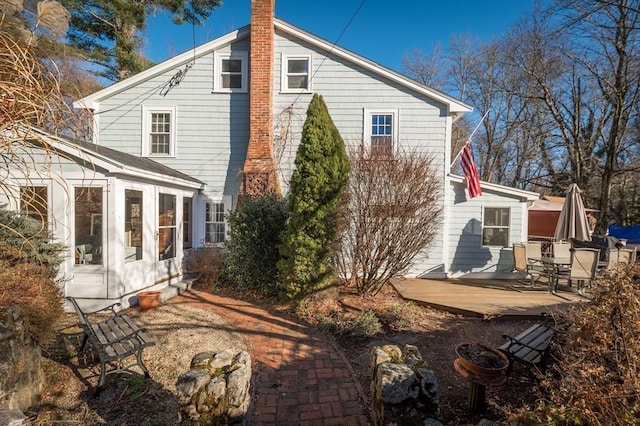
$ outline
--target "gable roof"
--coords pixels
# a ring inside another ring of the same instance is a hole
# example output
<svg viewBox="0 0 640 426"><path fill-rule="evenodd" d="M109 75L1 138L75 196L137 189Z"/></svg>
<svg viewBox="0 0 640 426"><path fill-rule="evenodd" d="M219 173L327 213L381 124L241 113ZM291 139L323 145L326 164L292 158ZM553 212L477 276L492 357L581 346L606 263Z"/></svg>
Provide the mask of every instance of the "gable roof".
<svg viewBox="0 0 640 426"><path fill-rule="evenodd" d="M95 166L104 169L110 174L114 175L148 179L163 183L183 186L195 189L203 189L205 185L202 181L150 159L136 156L109 148L77 139L55 136L43 130L29 126L23 126L18 132L27 140L37 138L42 139L54 149L70 158L75 158L79 160L89 162Z"/></svg>
<svg viewBox="0 0 640 426"><path fill-rule="evenodd" d="M474 110L471 106L439 91L429 87L386 67L303 30L280 19L274 18L275 30L301 40L327 53L339 57L372 73L388 79L409 89L426 96L446 105L450 113L465 113ZM222 36L160 63L127 79L116 83L101 90L74 102L74 107L79 108L97 109L100 101L174 68L184 65L201 56L207 55L223 46L250 36L250 26L248 25Z"/></svg>
<svg viewBox="0 0 640 426"><path fill-rule="evenodd" d="M483 181L480 181L481 188L507 196L513 198L517 198L522 199L528 201L535 201L539 199L539 194L535 192L528 191ZM449 177L452 182L459 183L464 183L465 179L464 177L452 174L449 174Z"/></svg>

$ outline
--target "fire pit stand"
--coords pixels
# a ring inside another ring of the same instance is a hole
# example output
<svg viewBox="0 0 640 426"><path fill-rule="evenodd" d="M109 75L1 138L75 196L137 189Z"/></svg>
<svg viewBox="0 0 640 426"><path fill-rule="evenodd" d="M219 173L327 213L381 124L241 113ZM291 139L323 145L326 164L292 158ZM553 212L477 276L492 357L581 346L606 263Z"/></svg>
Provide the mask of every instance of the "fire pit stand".
<svg viewBox="0 0 640 426"><path fill-rule="evenodd" d="M456 347L456 353L458 357L453 364L456 372L470 383L468 402L468 409L470 414L476 414L486 411L486 387L495 387L502 386L507 380L506 371L509 362L506 356L498 350L478 343L462 343ZM467 358L467 353L472 349L476 351L481 351L484 358L493 358L492 362L497 367L488 367L476 364L473 359Z"/></svg>

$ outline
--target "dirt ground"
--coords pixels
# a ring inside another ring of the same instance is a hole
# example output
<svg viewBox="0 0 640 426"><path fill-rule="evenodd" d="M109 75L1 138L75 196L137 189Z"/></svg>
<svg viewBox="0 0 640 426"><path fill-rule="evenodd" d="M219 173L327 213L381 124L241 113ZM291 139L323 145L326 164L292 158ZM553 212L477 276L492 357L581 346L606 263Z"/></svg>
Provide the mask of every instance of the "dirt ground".
<svg viewBox="0 0 640 426"><path fill-rule="evenodd" d="M412 328L394 330L383 323L384 333L373 338L357 338L348 335L337 337L337 342L349 359L353 360L352 365L365 391L369 394L371 372L368 364L370 351L375 346L386 344L396 344L401 347L406 344L416 345L429 367L435 372L439 382L440 402L439 421L446 425L474 424L484 417L494 421L507 419L514 404L535 403L531 392L535 377L529 370L516 365L515 370L502 387L488 388L486 392L487 409L485 413L472 415L468 411L469 383L454 371L453 363L456 358L455 349L458 344L464 342L477 342L493 347L497 347L504 343L503 334L516 335L536 322L532 320L497 319L487 320L476 318L469 318L422 306L416 306L418 315ZM361 309L379 310L381 303L403 302L393 290L388 290L380 297L370 300L351 295L344 299L351 306L357 306Z"/></svg>
<svg viewBox="0 0 640 426"><path fill-rule="evenodd" d="M184 347L201 347L205 350L217 350L231 346L245 348L241 336L227 328L224 318L192 308L180 312L168 305L162 305L155 314L141 313L133 309L128 313L147 327L154 339L161 344L145 350L145 358L153 379L145 381L140 374L108 376L111 384L97 397L92 394L97 381L97 359L89 352L77 355L82 333L75 325L76 317L70 314L55 345L44 353L44 366L47 384L42 394L42 405L27 414L34 425L91 425L98 424L121 425L178 425L177 402L174 393L175 381L189 363L193 351L185 351ZM512 405L522 401L531 402L531 391L534 379L523 370L518 370L509 378L504 386L487 389L487 412L482 415L468 415L467 406L469 384L454 371L455 346L464 341L478 342L497 347L503 342L502 334L516 335L530 325L533 321L487 320L467 318L422 306L412 306L409 326L399 328L383 321L383 332L372 338L359 338L349 334L329 335L352 362L353 369L365 392L369 392L370 385L369 354L374 346L393 343L400 345L411 344L417 346L426 362L439 378L440 408L438 420L447 425L474 423L484 417L494 420L507 418ZM361 310L384 311L385 305L405 303L393 289L388 289L376 298L362 298L354 294L344 293L340 295L340 305L347 310ZM272 302L250 299L255 304Z"/></svg>

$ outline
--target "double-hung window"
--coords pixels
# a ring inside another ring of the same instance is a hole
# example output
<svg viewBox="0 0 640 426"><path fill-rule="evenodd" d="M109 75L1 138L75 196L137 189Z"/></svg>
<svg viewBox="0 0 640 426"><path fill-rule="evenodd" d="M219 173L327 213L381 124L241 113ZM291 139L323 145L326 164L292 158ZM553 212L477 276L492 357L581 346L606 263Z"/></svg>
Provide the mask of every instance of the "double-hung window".
<svg viewBox="0 0 640 426"><path fill-rule="evenodd" d="M143 107L142 156L175 156L176 142L176 112L174 107L163 107L159 108L147 107Z"/></svg>
<svg viewBox="0 0 640 426"><path fill-rule="evenodd" d="M299 93L302 92L311 92L311 55L283 55L282 60L282 68L281 91L286 93L287 92Z"/></svg>
<svg viewBox="0 0 640 426"><path fill-rule="evenodd" d="M509 245L510 209L503 207L484 207L483 215L482 246L508 247Z"/></svg>
<svg viewBox="0 0 640 426"><path fill-rule="evenodd" d="M365 110L364 118L365 128L364 140L370 151L370 154L374 156L383 155L391 156L394 152L396 143L398 139L398 110Z"/></svg>
<svg viewBox="0 0 640 426"><path fill-rule="evenodd" d="M205 243L224 243L226 236L225 209L225 204L222 202L206 202L205 223Z"/></svg>
<svg viewBox="0 0 640 426"><path fill-rule="evenodd" d="M216 52L214 56L214 91L219 92L248 92L248 56L247 52Z"/></svg>
<svg viewBox="0 0 640 426"><path fill-rule="evenodd" d="M229 228L226 219L226 214L231 208L231 197L225 194L222 199L207 202L205 206L205 243L215 244L224 243L227 238Z"/></svg>

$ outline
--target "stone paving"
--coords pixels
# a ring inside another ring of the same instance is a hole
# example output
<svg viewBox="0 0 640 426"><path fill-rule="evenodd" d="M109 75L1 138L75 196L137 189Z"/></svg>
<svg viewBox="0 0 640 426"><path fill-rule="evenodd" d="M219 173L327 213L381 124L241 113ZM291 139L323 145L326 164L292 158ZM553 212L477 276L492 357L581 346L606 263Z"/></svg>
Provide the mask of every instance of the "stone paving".
<svg viewBox="0 0 640 426"><path fill-rule="evenodd" d="M274 425L370 425L368 414L369 405L364 392L356 378L349 362L343 353L320 332L299 322L292 316L260 307L247 302L196 290L190 290L173 299L169 303L187 304L216 313L226 320L234 331L242 335L251 354L254 373L252 384L253 405L249 422L251 426Z"/></svg>

